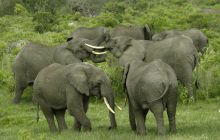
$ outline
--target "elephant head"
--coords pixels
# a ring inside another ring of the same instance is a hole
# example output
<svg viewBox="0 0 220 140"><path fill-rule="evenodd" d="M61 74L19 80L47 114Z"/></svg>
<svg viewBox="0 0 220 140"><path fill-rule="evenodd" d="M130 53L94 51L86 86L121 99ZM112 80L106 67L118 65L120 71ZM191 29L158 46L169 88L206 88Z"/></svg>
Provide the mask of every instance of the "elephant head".
<svg viewBox="0 0 220 140"><path fill-rule="evenodd" d="M108 29L107 29L104 27L89 27L91 28L85 27L80 27L78 28L72 33L71 37L78 39L85 39L89 40L92 44L93 45L97 46L101 44L103 42L108 38L109 38L109 34Z"/></svg>
<svg viewBox="0 0 220 140"><path fill-rule="evenodd" d="M69 71L67 77L67 78L70 83L78 92L87 96L96 96L100 98L103 97L104 100L106 105L109 110L109 116L111 125L110 128L116 128L117 126L114 113L115 104L114 99L114 93L111 87L111 85L110 81L104 72L100 69L94 66L88 64L84 64L80 63L81 64L74 64L75 66L67 70Z"/></svg>
<svg viewBox="0 0 220 140"><path fill-rule="evenodd" d="M109 49L112 54L117 58L119 59L119 64L123 66L125 66L125 65L133 60L143 60L145 56L145 48L137 43L135 43L135 40L129 37L122 36L118 36L120 37L111 38L104 46Z"/></svg>
<svg viewBox="0 0 220 140"><path fill-rule="evenodd" d="M108 30L104 27L90 27L92 28L84 27L79 27L73 32L67 40L68 44L68 46L67 48L73 51L73 53L80 59L90 58L93 62L97 63L105 61L105 59L107 55L105 55L106 52L104 47L99 47L99 45L109 39L109 34Z"/></svg>
<svg viewBox="0 0 220 140"><path fill-rule="evenodd" d="M96 62L101 62L105 61L105 57L106 57L105 53L107 52L103 46L95 46L93 41L87 39L79 38L75 38L71 37L67 39L68 46L67 44L66 49L71 50L76 57L82 60L83 60L87 58L91 59L93 62L98 63Z"/></svg>

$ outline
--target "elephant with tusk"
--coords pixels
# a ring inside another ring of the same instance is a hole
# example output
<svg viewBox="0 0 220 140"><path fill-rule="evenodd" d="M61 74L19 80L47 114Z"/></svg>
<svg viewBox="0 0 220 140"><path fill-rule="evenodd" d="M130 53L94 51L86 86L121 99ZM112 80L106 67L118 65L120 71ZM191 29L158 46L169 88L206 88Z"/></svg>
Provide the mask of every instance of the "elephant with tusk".
<svg viewBox="0 0 220 140"><path fill-rule="evenodd" d="M70 115L74 116L75 120L73 127L76 130L80 131L82 125L85 130L90 131L91 129L91 125L90 121L86 115L88 109L89 97L92 96L103 97L106 105L109 110L110 128L113 129L117 127L114 112L115 105L114 98L114 93L111 87L110 80L102 70L92 65L81 63L77 63L64 66L60 64L54 63L41 70L35 80L33 88L33 100L39 105L45 116L47 120L51 132L58 131L54 121L54 117L55 115L58 125L60 131L67 128L64 116L66 108L69 111Z"/></svg>
<svg viewBox="0 0 220 140"><path fill-rule="evenodd" d="M18 54L13 65L13 70L15 77L16 84L15 87L16 87L15 96L12 102L16 104L20 102L23 91L28 85L32 85L38 73L45 67L53 63L59 63L65 65L78 62L82 62L86 58L90 59L94 62L101 62L98 58L97 54L98 55L102 55L106 53L106 51L102 52L96 49L91 47L92 45L88 44L88 46L83 45L89 40L81 39L75 40L72 38L68 38L67 43L61 46L55 47L49 47L44 45L28 42L21 50Z"/></svg>
<svg viewBox="0 0 220 140"><path fill-rule="evenodd" d="M179 35L181 36L176 36L171 38L167 38L163 40L159 41L140 40L136 40L131 38L122 36L120 37L116 37L111 39L105 44L104 44L106 48L110 48L111 52L114 56L118 58L119 63L121 66L125 66L133 60L137 60L141 61L142 60L148 63L156 59L160 59L171 66L174 70L177 76L177 79L187 88L188 92L188 96L192 99L194 99L193 88L192 83L193 85L193 71L196 67L196 78L198 78L198 60L199 58L198 53L194 45L192 40L184 35Z"/></svg>

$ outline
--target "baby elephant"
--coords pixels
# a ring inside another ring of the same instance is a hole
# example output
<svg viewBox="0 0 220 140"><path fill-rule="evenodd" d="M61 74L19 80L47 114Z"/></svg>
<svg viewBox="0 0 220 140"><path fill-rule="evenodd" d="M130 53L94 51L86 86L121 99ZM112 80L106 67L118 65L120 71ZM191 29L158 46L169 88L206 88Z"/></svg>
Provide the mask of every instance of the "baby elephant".
<svg viewBox="0 0 220 140"><path fill-rule="evenodd" d="M88 64L80 63L70 64L65 66L60 64L54 63L41 70L37 76L34 82L33 89L33 98L36 103L40 106L47 120L51 132L57 131L54 119L55 115L58 125L59 131L67 128L64 116L66 108L71 115L75 117L74 129L80 131L82 125L86 131L91 131L91 125L90 121L86 115L88 107L89 96L92 95L100 97L98 98L104 97L104 100L109 110L109 115L111 124L110 128L116 128L117 126L114 113L114 107L115 105L113 92L110 81L104 72L100 69Z"/></svg>
<svg viewBox="0 0 220 140"><path fill-rule="evenodd" d="M169 120L170 131L175 133L176 131L175 117L177 101L177 79L174 71L169 65L158 59L151 62L152 63L147 63L140 61L133 61L126 66L124 73L123 79L123 83L126 89L128 95L129 105L129 117L130 123L132 130L134 130L139 134L146 134L145 119L149 109L154 114L157 124L157 130L159 135L163 135L165 132L163 117L163 112L167 107L167 112Z"/></svg>

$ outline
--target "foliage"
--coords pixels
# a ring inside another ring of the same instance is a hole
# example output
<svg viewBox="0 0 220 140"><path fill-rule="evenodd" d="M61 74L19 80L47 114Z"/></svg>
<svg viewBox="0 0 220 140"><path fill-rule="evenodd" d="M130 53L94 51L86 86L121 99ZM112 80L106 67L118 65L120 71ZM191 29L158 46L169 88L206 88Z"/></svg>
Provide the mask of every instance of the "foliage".
<svg viewBox="0 0 220 140"><path fill-rule="evenodd" d="M14 84L15 86L14 77L12 75L12 73L7 71L1 70L0 71L0 88L5 88L10 92L14 91Z"/></svg>
<svg viewBox="0 0 220 140"><path fill-rule="evenodd" d="M10 14L14 14L15 1L17 0L0 0L0 17L6 15Z"/></svg>
<svg viewBox="0 0 220 140"><path fill-rule="evenodd" d="M220 6L215 0L203 1L199 2L195 0L190 1L186 0L157 0L153 1L139 0L140 1L132 0L120 0L118 1L114 0L110 1L106 0L100 3L88 2L85 0L81 1L75 0L70 0L65 3L60 4L61 1L57 0L40 0L35 2L31 0L20 0L15 6L15 11L16 16L5 16L0 18L0 61L2 62L3 54L5 58L3 64L5 69L7 63L7 67L4 72L9 70L9 67L19 49L15 48L10 55L4 54L13 43L22 40L27 40L37 42L51 46L62 44L74 29L81 26L85 26L89 27L98 26L113 27L119 24L132 25L130 24L141 25L148 24L152 27L154 32L158 32L170 29L178 29L199 28L209 37L209 45L205 54L201 56L200 66L200 79L201 87L197 92L198 99L206 99L212 97L220 96L220 91L219 86L220 80L219 76L220 62L219 48L220 42L219 38L220 26L220 14L209 14L201 12L203 8L211 8L216 9ZM113 86L117 93L123 94L123 90L120 82L120 69L116 66L109 66L110 65L111 58L107 58L108 63L97 64L107 72L113 82ZM96 10L95 8L98 7L96 14L91 17L87 15L85 16L79 11L69 11L69 13L64 13L68 8L72 8L76 5L80 5L81 2L84 9L93 9L89 11ZM185 89L180 88L180 97L181 102L185 103ZM6 82L5 84L9 86L10 88L10 83ZM53 9L54 5L60 5L55 8ZM67 7L68 3L73 4ZM28 13L27 10L34 13Z"/></svg>
<svg viewBox="0 0 220 140"><path fill-rule="evenodd" d="M36 21L35 29L37 32L42 33L48 31L52 31L52 28L55 23L55 17L52 13L48 12L40 12L42 11L38 12L34 15L33 20L35 23Z"/></svg>
<svg viewBox="0 0 220 140"><path fill-rule="evenodd" d="M15 14L20 15L27 15L28 13L27 9L22 5L17 3L16 2L15 8L15 12L14 10Z"/></svg>
<svg viewBox="0 0 220 140"><path fill-rule="evenodd" d="M52 134L50 133L45 119L40 111L40 120L37 124L35 119L36 111L36 106L32 105L31 87L25 91L21 104L16 106L10 103L14 95L15 83L14 76L11 67L16 55L22 47L16 44L25 40L42 43L51 46L55 46L65 43L67 37L77 28L81 26L91 27L96 26L100 26L113 27L119 24L130 25L141 25L148 24L152 27L154 32L158 32L170 29L179 29L198 28L208 36L209 40L209 45L205 53L200 57L199 74L200 87L196 92L197 102L188 105L187 92L186 88L179 84L178 88L179 94L179 100L177 110L177 135L166 135L164 139L219 139L219 134L218 130L220 125L218 120L220 103L220 43L220 14L214 13L202 13L203 9L219 10L220 6L219 0L141 0L68 0L64 1L58 0L0 0L0 127L0 139L28 139L39 140L68 139L72 137L79 139L104 139L108 136L108 139L162 139L157 137L155 133L156 129L155 120L151 112L147 118L147 129L149 132L146 137L138 136L131 132L129 126L127 106L120 112L116 109L116 118L118 123L118 127L117 131L109 131L107 128L109 124L108 115L108 111L102 102L96 99L93 99L87 114L91 120L93 128L92 133L84 133L73 132L70 128L73 122L73 118L67 113L66 118L69 130L58 134ZM117 65L117 59L109 55L106 63L94 64L105 71L112 82L112 86L116 95L116 99L122 107L125 102L122 100L125 96L122 84L121 85L123 69ZM168 124L166 116L165 119L165 125L168 130ZM16 46L12 50L8 51L15 42ZM75 8L79 6L79 12Z"/></svg>

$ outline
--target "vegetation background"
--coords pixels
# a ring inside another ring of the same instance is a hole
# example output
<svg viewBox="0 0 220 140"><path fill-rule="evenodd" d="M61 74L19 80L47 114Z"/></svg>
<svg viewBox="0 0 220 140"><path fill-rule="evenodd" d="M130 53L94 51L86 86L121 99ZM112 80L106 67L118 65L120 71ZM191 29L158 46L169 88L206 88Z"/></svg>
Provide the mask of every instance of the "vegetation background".
<svg viewBox="0 0 220 140"><path fill-rule="evenodd" d="M21 104L16 106L11 104L11 100L14 94L14 79L11 67L16 55L27 41L39 42L51 46L56 46L65 42L67 37L77 28L83 26L90 27L99 26L103 26L111 28L119 24L128 25L140 25L149 24L154 33L170 29L182 29L197 28L204 32L209 38L209 45L205 54L201 56L199 68L199 80L201 85L200 89L196 91L197 97L197 102L193 104L187 104L186 91L180 84L179 89L180 93L179 100L179 105L177 109L177 135L169 135L165 138L172 139L219 139L218 132L220 125L220 113L217 112L220 107L220 0L64 0L0 0L0 139L68 139L72 137L75 139L101 139L105 138L114 139L135 139L146 138L137 136L131 132L128 122L127 107L121 112L118 111L117 118L119 127L119 131L108 132L106 128L108 124L107 111L101 102L94 98L91 105L88 114L91 119L93 125L94 131L90 133L77 133L70 130L61 134L50 134L45 120L42 114L39 124L36 123L34 118L36 110L35 106L31 103L31 88L26 90ZM121 69L116 65L111 64L115 61L110 55L107 62L96 65L104 69L108 75L112 80L113 87L117 94L117 101L122 104L124 95L121 83ZM151 113L148 123L149 138L157 138L155 135L155 122ZM72 118L67 114L68 125L72 123Z"/></svg>

